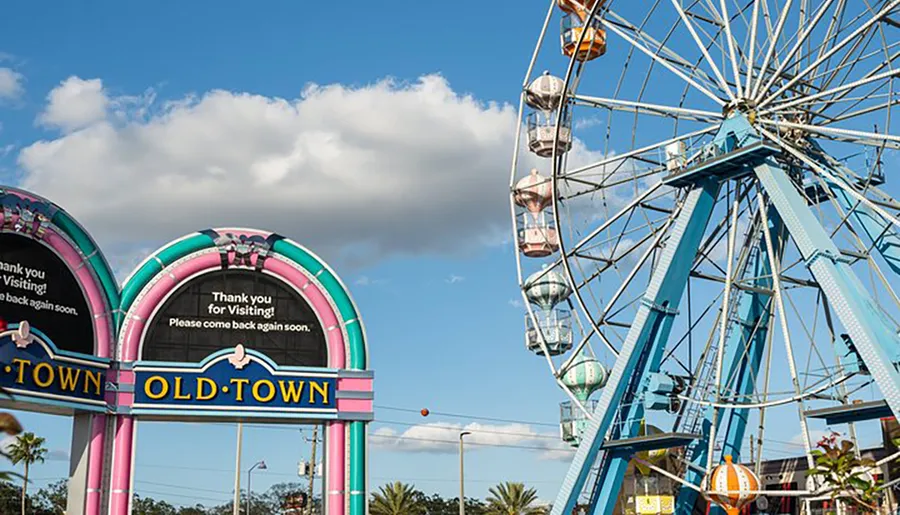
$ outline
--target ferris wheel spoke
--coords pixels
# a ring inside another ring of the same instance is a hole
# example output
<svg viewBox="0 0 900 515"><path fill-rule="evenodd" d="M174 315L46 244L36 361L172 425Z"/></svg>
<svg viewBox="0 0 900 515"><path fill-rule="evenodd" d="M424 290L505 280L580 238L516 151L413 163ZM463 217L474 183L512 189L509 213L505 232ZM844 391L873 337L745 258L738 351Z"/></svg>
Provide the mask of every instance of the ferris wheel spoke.
<svg viewBox="0 0 900 515"><path fill-rule="evenodd" d="M714 60L709 53L706 47L702 42L695 29L681 5L680 0L670 0L677 11L683 23L690 33L698 48L701 52L707 63L718 81L720 88L727 93L731 100L736 100L735 96Z"/></svg>
<svg viewBox="0 0 900 515"><path fill-rule="evenodd" d="M835 41L835 31L843 22L843 18L847 5L847 0L838 0L838 4L831 18L827 29L822 40L822 44L819 46L817 58L822 56L826 50L828 41L829 42Z"/></svg>
<svg viewBox="0 0 900 515"><path fill-rule="evenodd" d="M724 25L726 38L729 52L728 51L732 66L735 85L738 90L741 83L740 76L740 72L741 68L738 62L737 55L735 49L735 43L731 28L731 22L729 18L726 0L720 0L721 15Z"/></svg>
<svg viewBox="0 0 900 515"><path fill-rule="evenodd" d="M813 75L807 79L811 82L821 81L824 82L826 76L829 76L833 73L842 71L858 62L864 62L876 57L880 58L885 52L900 46L900 40L898 42L888 45L883 48L879 48L861 56L853 62L843 62L834 67L829 67L824 70ZM886 58L875 70L879 70L897 58L897 54L894 54L893 57Z"/></svg>
<svg viewBox="0 0 900 515"><path fill-rule="evenodd" d="M784 306L782 285L780 278L780 264L775 252L775 248L769 231L764 230L765 248L767 257L772 274L773 290L774 290L773 299L778 314L777 318L782 331L782 337L786 353L786 358L795 394L799 397L802 393L797 373L791 336ZM802 439L806 452L808 465L812 470L814 463L811 454L811 447L807 422L804 412L804 404L802 397L797 400L800 420ZM767 219L767 210L765 202L760 194L757 198L759 205L759 211L763 219Z"/></svg>
<svg viewBox="0 0 900 515"><path fill-rule="evenodd" d="M653 232L649 232L636 242L630 246L628 250L618 257L615 261L611 260L595 270L590 274L582 273L583 279L575 285L575 288L580 289L588 288L589 284L607 271L611 269L622 259L649 242L651 239L658 236L657 232ZM667 225L658 232L664 233ZM648 248L652 251L655 247L652 245ZM599 325L603 320L603 316L601 315Z"/></svg>
<svg viewBox="0 0 900 515"><path fill-rule="evenodd" d="M642 202L648 199L655 192L663 186L662 181L650 186L651 187L642 194L635 198L623 207L615 214L604 221L601 225L594 229L586 236L581 239L572 247L571 251L577 251L586 245L592 240L615 223L624 216L630 213Z"/></svg>
<svg viewBox="0 0 900 515"><path fill-rule="evenodd" d="M782 60L779 66L762 89L764 91L768 91L776 81L783 77L783 73L788 66L794 59L799 51L806 42L819 22L828 10L834 0L825 0L811 21L806 26L805 30L803 30L792 48L788 52ZM796 64L800 64L801 60L797 59Z"/></svg>
<svg viewBox="0 0 900 515"><path fill-rule="evenodd" d="M789 128L798 129L819 134L826 137L840 141L845 141L858 144L879 147L884 146L895 149L900 149L900 136L894 136L889 134L875 133L821 126L810 125L779 120L761 119L760 122L766 125L782 128Z"/></svg>
<svg viewBox="0 0 900 515"><path fill-rule="evenodd" d="M773 93L759 102L758 108L761 109L776 99L801 79L810 73L815 71L824 61L834 55L848 44L853 41L875 24L879 22L895 8L900 5L900 0L891 0L891 2L865 23L843 39L835 44L836 45L820 57ZM764 90L761 95L765 94Z"/></svg>
<svg viewBox="0 0 900 515"><path fill-rule="evenodd" d="M779 17L773 33L769 31L769 46L760 68L764 71L768 69L769 64L773 57L790 10L793 0L788 0L783 8ZM757 97L765 76L761 73L751 95L752 99Z"/></svg>
<svg viewBox="0 0 900 515"><path fill-rule="evenodd" d="M731 298L733 275L733 265L738 216L740 205L740 201L736 191L731 209L731 219L729 223L727 257L724 293L721 308L721 313L719 331L719 342L716 362L714 392L715 403L720 403L723 384L722 380L728 324L731 319L730 302ZM711 473L714 464L715 448L719 411L713 409L712 416L712 422L709 428L707 462L706 466L707 474Z"/></svg>
<svg viewBox="0 0 900 515"><path fill-rule="evenodd" d="M614 163L623 162L629 159L649 152L658 151L666 146L670 144L702 137L717 132L720 128L721 124L717 123L708 127L666 140L649 145L621 154L605 158L596 162L575 168L567 172L561 174L562 177L570 177L574 175L582 174L588 171L598 168L602 168Z"/></svg>
<svg viewBox="0 0 900 515"><path fill-rule="evenodd" d="M757 48L757 34L759 22L760 4L763 0L753 0L753 9L750 33L749 37L748 62L747 72L745 77L746 81L744 87L744 96L749 97L751 92L751 86L755 64L755 52Z"/></svg>
<svg viewBox="0 0 900 515"><path fill-rule="evenodd" d="M811 104L813 101L834 95L844 92L848 92L856 88L875 82L883 80L889 81L900 76L900 69L865 76L867 77L811 95L793 99L784 103L779 103L765 110L760 111L761 115L781 112L792 107ZM825 102L829 101L826 98Z"/></svg>
<svg viewBox="0 0 900 515"><path fill-rule="evenodd" d="M654 55L671 65L678 66L681 71L689 73L691 77L704 81L706 86L715 87L719 84L704 71L672 49L666 46L678 25L673 25L661 42L647 33L644 26L638 27L614 11L608 10L605 18L599 19L602 24L608 23L633 34L638 42L649 48L656 48Z"/></svg>
<svg viewBox="0 0 900 515"><path fill-rule="evenodd" d="M865 80L875 76L878 71L880 71L886 67L892 67L892 63L900 56L900 50L892 55L887 56L879 65L865 75L861 80ZM823 111L829 109L834 104L845 98L852 90L848 89L828 100L827 100L821 110ZM877 91L886 85L892 84L892 78L886 78L885 83L872 90ZM871 93L862 97L865 99L867 97L871 97ZM896 44L900 45L900 41Z"/></svg>
<svg viewBox="0 0 900 515"><path fill-rule="evenodd" d="M889 96L897 96L899 97L889 101L885 104L877 104L864 108L849 112L848 111L864 100L871 99L873 95L861 98L853 105L823 122L823 126L844 121L885 109L890 109L900 104L900 93L894 93Z"/></svg>
<svg viewBox="0 0 900 515"><path fill-rule="evenodd" d="M724 101L705 87L701 85L692 78L677 68L667 59L660 56L661 51L654 52L630 36L616 24L612 23L605 19L599 20L603 26L620 37L639 50L651 59L678 76L692 86L699 92L711 99L717 104L721 106L725 105ZM691 65L682 59L679 64L689 66ZM673 54L678 55L673 52L669 51Z"/></svg>
<svg viewBox="0 0 900 515"><path fill-rule="evenodd" d="M671 106L607 98L577 94L572 94L571 99L591 106L605 108L610 110L658 116L662 117L683 119L709 123L720 122L724 117L721 112L716 112L683 108Z"/></svg>
<svg viewBox="0 0 900 515"><path fill-rule="evenodd" d="M855 40L852 47L845 52L834 71L829 72L825 78L821 82L821 89L828 89L843 72L843 78L837 84L845 83L851 76L854 70L862 61L862 57L874 39L877 32L876 27L872 26L861 37ZM830 63L825 63L824 68L830 68ZM842 68L849 63L849 67L846 71Z"/></svg>
<svg viewBox="0 0 900 515"><path fill-rule="evenodd" d="M832 66L831 61L834 56L827 57L821 67L825 70L820 73L814 73L813 76L807 79L811 83L827 75L828 79L822 79L819 89L827 89L829 84L836 78L836 74L848 64L853 68L854 62L850 58L862 42L862 38L855 40L853 47L843 54L837 66ZM806 54L802 55L799 61L805 60L809 62L815 53L817 59L822 57L826 51L830 50L839 39L842 31L840 30L822 40L816 47L807 50ZM851 27L858 21L866 17L867 11L859 14L850 21L846 23L846 27ZM871 39L871 34L868 29L863 32L863 38L867 36Z"/></svg>

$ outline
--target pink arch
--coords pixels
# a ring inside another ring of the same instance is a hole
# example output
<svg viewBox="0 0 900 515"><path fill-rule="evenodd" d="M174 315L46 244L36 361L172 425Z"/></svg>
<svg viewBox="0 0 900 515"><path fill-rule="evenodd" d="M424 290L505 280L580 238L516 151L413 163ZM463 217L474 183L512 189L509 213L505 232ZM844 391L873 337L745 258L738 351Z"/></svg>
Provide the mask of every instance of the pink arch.
<svg viewBox="0 0 900 515"><path fill-rule="evenodd" d="M200 273L216 270L221 267L219 253L209 252L187 260L177 266L158 275L159 279L141 299L127 321L129 326L120 337L120 361L125 362L137 361L145 325L155 309L168 295L188 278ZM339 317L321 289L301 271L277 259L271 258L265 260L263 268L298 289L308 301L320 318L327 333L328 363L329 368L344 368L346 361L346 347ZM112 460L112 488L110 498L109 515L128 515L131 497L130 486L133 473L134 435L134 418L130 416L120 416L117 421ZM327 483L328 511L330 515L343 515L345 508L345 468L346 428L344 422L334 422L328 424L328 463L330 464ZM227 230L234 233L247 235L266 234L241 230Z"/></svg>
<svg viewBox="0 0 900 515"><path fill-rule="evenodd" d="M95 342L94 355L103 358L109 358L113 343L108 310L104 294L91 273L86 259L52 224L42 238L43 242L55 251L67 264L84 290L94 321ZM92 420L91 435L89 447L87 488L85 506L85 515L99 515L101 507L101 491L104 460L103 455L106 415L96 414ZM16 192L18 196L35 201L42 201L42 199ZM19 217L15 214L9 224L15 224ZM0 225L5 221L0 213Z"/></svg>

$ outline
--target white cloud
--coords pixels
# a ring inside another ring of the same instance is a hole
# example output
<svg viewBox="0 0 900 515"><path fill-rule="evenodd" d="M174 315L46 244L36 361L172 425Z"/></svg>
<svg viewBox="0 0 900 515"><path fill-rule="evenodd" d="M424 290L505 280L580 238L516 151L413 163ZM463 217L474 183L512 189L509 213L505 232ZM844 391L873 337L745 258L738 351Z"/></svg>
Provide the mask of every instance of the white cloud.
<svg viewBox="0 0 900 515"><path fill-rule="evenodd" d="M465 277L457 275L451 274L446 280L445 278L445 282L449 284L454 284L462 282L465 280Z"/></svg>
<svg viewBox="0 0 900 515"><path fill-rule="evenodd" d="M46 109L38 116L38 121L44 125L70 131L86 127L94 123L105 119L110 101L100 79L85 80L75 76L70 76L48 94Z"/></svg>
<svg viewBox="0 0 900 515"><path fill-rule="evenodd" d="M69 461L70 457L69 452L65 450L59 449L56 449L48 451L46 459L52 461Z"/></svg>
<svg viewBox="0 0 900 515"><path fill-rule="evenodd" d="M24 76L10 68L4 67L0 67L0 100L14 100L19 98L24 92Z"/></svg>
<svg viewBox="0 0 900 515"><path fill-rule="evenodd" d="M508 302L509 305L517 309L522 309L525 307L523 302L519 299L509 299Z"/></svg>
<svg viewBox="0 0 900 515"><path fill-rule="evenodd" d="M48 105L40 121L63 129L63 135L27 146L18 154L23 186L62 204L96 236L107 252L127 252L138 246L156 245L200 228L234 225L270 229L300 241L328 259L366 265L390 255L447 254L466 252L484 244L495 235L507 233L508 169L517 119L512 106L483 102L453 90L445 79L431 74L409 84L386 80L356 88L340 85L310 86L296 100L217 90L198 95L157 102L152 90L139 97L111 97L99 79L69 78L48 96ZM547 169L546 161L524 153L521 173L535 165ZM570 160L584 161L593 157L579 142L570 154Z"/></svg>
<svg viewBox="0 0 900 515"><path fill-rule="evenodd" d="M365 275L360 275L354 282L355 285L362 286L373 286L386 284L388 282L387 279L375 279Z"/></svg>
<svg viewBox="0 0 900 515"><path fill-rule="evenodd" d="M560 440L558 434L541 433L534 430L531 425L518 423L499 425L472 423L464 426L460 424L432 423L412 426L401 433L389 427L380 427L370 434L371 445L375 448L404 452L439 453L454 453L458 451L458 439L461 431L472 432L464 438L469 450L503 447L537 451L540 459L570 460L575 452L572 448Z"/></svg>

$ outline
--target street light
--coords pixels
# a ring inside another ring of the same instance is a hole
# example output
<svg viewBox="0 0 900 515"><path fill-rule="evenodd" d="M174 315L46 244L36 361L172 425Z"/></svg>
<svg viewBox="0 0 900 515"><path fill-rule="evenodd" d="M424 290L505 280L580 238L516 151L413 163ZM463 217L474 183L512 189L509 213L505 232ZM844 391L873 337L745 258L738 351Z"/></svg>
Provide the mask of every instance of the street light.
<svg viewBox="0 0 900 515"><path fill-rule="evenodd" d="M250 515L251 501L251 473L254 469L258 468L261 470L266 470L267 467L264 461L260 461L253 465L248 471L248 478L247 483L248 489L246 505L246 515Z"/></svg>
<svg viewBox="0 0 900 515"><path fill-rule="evenodd" d="M463 442L463 436L471 434L471 432L463 431L459 435L459 451L460 473L460 488L459 511L460 515L465 515L464 479Z"/></svg>

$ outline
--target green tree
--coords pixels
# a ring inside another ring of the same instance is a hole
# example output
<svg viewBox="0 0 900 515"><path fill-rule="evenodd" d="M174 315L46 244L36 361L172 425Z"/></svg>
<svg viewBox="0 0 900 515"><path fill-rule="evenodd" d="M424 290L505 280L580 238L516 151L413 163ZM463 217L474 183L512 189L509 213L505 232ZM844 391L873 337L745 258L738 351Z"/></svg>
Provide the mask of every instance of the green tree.
<svg viewBox="0 0 900 515"><path fill-rule="evenodd" d="M30 432L26 432L17 436L15 441L9 450L9 457L14 465L24 463L24 473L21 497L21 511L22 515L26 515L27 486L29 473L31 465L38 462L43 462L46 456L47 450L44 446L45 439Z"/></svg>
<svg viewBox="0 0 900 515"><path fill-rule="evenodd" d="M39 511L57 515L65 513L67 502L67 486L68 482L64 479L51 484L46 487L39 490L34 500L36 507L35 511Z"/></svg>
<svg viewBox="0 0 900 515"><path fill-rule="evenodd" d="M17 512L20 508L21 489L17 486L9 482L3 481L0 484L0 513L7 514L12 514Z"/></svg>
<svg viewBox="0 0 900 515"><path fill-rule="evenodd" d="M458 507L454 510L453 506L450 505L450 501L442 497L438 494L427 495L418 490L415 494L416 502L421 506L423 515L453 515L458 512Z"/></svg>
<svg viewBox="0 0 900 515"><path fill-rule="evenodd" d="M420 501L420 497L414 487L397 481L380 487L378 492L373 493L370 505L370 513L373 515L420 515L424 513L423 507Z"/></svg>
<svg viewBox="0 0 900 515"><path fill-rule="evenodd" d="M487 499L488 506L486 512L489 515L543 515L546 511L544 507L534 506L537 499L537 492L532 488L526 489L524 483L512 482L505 482L489 489L489 496Z"/></svg>
<svg viewBox="0 0 900 515"><path fill-rule="evenodd" d="M828 436L824 437L817 445L818 449L811 451L816 465L813 470L809 471L809 475L820 478L832 489L831 494L832 499L840 498L844 501L866 513L877 513L883 494L881 480L871 481L865 470L875 466L875 461L864 458L858 458L854 450L854 443L844 440L838 441L839 434L833 432Z"/></svg>
<svg viewBox="0 0 900 515"><path fill-rule="evenodd" d="M158 501L151 498L143 497L135 494L132 504L132 511L133 515L177 515L178 511L174 506L164 501Z"/></svg>

